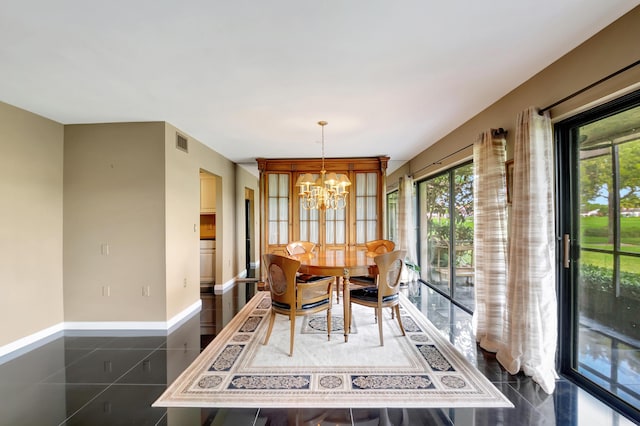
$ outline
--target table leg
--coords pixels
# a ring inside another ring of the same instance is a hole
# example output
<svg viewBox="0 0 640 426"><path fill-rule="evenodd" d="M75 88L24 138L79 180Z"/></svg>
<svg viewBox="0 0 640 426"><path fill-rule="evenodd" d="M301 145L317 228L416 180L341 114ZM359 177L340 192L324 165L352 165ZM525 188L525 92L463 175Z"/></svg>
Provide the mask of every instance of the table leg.
<svg viewBox="0 0 640 426"><path fill-rule="evenodd" d="M351 320L350 303L349 280L349 273L348 269L345 269L343 279L343 305L344 327L344 336L345 342L348 342L348 338L350 331Z"/></svg>

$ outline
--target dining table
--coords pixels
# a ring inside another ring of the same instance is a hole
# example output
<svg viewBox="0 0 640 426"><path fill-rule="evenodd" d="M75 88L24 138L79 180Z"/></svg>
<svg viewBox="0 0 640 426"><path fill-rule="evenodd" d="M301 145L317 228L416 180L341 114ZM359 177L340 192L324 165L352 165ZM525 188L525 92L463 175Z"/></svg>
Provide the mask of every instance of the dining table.
<svg viewBox="0 0 640 426"><path fill-rule="evenodd" d="M362 248L351 247L343 249L323 249L309 253L299 254L291 256L301 262L299 273L314 275L335 276L337 281L342 280L343 297L344 335L345 342L348 342L351 321L350 304L350 294L349 290L350 282L350 277L354 276L377 275L377 266L374 260L377 253L368 251Z"/></svg>

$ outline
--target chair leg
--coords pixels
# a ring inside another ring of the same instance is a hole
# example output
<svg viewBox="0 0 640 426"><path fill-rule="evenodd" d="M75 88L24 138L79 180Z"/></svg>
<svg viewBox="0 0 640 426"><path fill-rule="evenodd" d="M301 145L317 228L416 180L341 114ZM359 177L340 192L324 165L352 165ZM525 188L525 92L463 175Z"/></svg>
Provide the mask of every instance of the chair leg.
<svg viewBox="0 0 640 426"><path fill-rule="evenodd" d="M332 323L331 308L330 308L328 309L327 310L327 327L328 337L328 341L330 341L331 329Z"/></svg>
<svg viewBox="0 0 640 426"><path fill-rule="evenodd" d="M380 345L384 347L383 336L383 328L382 313L382 309L383 308L380 307L376 308L376 314L378 318L378 324L380 341Z"/></svg>
<svg viewBox="0 0 640 426"><path fill-rule="evenodd" d="M295 332L296 318L295 314L291 313L293 314L290 314L290 351L289 355L290 357L293 355L294 341Z"/></svg>
<svg viewBox="0 0 640 426"><path fill-rule="evenodd" d="M395 305L393 309L394 312L395 310L396 317L403 336L407 335L406 334L401 320L399 305Z"/></svg>
<svg viewBox="0 0 640 426"><path fill-rule="evenodd" d="M267 333L264 340L263 345L266 345L268 342L271 334L275 319L276 314L275 311L271 310L271 313L270 320Z"/></svg>

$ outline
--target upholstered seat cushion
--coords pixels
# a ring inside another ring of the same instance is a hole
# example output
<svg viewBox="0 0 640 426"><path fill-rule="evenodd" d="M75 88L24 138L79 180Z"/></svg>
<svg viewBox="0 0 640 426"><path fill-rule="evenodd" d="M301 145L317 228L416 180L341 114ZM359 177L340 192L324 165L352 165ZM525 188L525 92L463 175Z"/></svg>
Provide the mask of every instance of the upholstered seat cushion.
<svg viewBox="0 0 640 426"><path fill-rule="evenodd" d="M311 309L324 305L329 304L329 300L325 299L317 302L305 304L302 305L301 310L304 310ZM272 300L272 306L273 306L280 309L290 309L290 305L288 304L282 303L275 301Z"/></svg>
<svg viewBox="0 0 640 426"><path fill-rule="evenodd" d="M350 278L350 282L354 284L361 285L366 285L370 286L375 285L375 277L371 276L355 276Z"/></svg>
<svg viewBox="0 0 640 426"><path fill-rule="evenodd" d="M375 287L363 287L365 288L351 289L350 294L352 299L357 299L372 302L376 302L378 299L378 289ZM389 302L398 299L398 293L390 295L383 298L383 303Z"/></svg>

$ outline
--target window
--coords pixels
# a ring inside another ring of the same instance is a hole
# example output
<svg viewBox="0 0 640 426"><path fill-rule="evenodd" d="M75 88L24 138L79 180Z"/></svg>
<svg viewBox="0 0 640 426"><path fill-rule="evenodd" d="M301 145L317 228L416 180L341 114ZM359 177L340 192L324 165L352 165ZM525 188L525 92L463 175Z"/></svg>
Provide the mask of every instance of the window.
<svg viewBox="0 0 640 426"><path fill-rule="evenodd" d="M419 224L419 261L421 268L421 279L429 285L451 299L462 307L470 311L474 309L474 296L473 233L473 163L467 163L425 180L418 182Z"/></svg>

